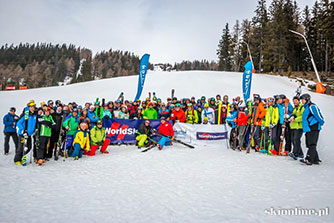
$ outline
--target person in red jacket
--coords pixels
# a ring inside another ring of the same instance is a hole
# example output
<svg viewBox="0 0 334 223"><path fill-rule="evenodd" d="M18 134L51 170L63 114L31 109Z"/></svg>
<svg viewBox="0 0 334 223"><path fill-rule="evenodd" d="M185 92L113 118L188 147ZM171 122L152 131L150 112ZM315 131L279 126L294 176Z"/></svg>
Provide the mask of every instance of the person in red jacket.
<svg viewBox="0 0 334 223"><path fill-rule="evenodd" d="M161 117L161 124L158 129L158 132L169 137L166 137L162 136L157 145L160 151L165 145L171 145L171 140L175 139L174 138L174 131L172 125L165 120L165 117Z"/></svg>
<svg viewBox="0 0 334 223"><path fill-rule="evenodd" d="M181 105L178 103L177 105L176 103L175 110L172 112L171 117L171 121L172 119L174 124L177 121L182 122L184 123L186 119L185 114L185 112L181 109Z"/></svg>
<svg viewBox="0 0 334 223"><path fill-rule="evenodd" d="M238 115L236 120L238 136L239 148L241 150L245 150L244 143L245 138L247 130L247 126L249 115L250 114L246 114L244 106L239 106L239 110Z"/></svg>

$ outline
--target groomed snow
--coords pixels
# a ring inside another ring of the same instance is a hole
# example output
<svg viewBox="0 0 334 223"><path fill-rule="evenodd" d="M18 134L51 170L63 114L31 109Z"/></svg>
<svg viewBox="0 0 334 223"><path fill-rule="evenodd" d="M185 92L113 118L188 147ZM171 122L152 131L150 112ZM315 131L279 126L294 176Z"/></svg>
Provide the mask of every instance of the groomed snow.
<svg viewBox="0 0 334 223"><path fill-rule="evenodd" d="M198 147L193 150L177 145L158 151L154 149L142 154L133 146L110 146L108 155L97 153L96 157L85 157L77 162L71 159L47 162L44 166L29 165L25 167L13 165L14 148L12 142L9 156L3 156L3 147L0 150L0 222L159 222L333 222L334 178L332 138L331 128L334 124L333 114L334 110L334 101L332 96L310 93L314 102L319 105L325 120L325 125L320 134L318 150L323 163L318 166L304 166L288 157L274 157L253 153L247 154L227 149L225 143L218 148ZM115 100L122 90L126 98L132 100L137 90L137 76L101 80L65 86L6 92L0 92L0 113L3 117L11 106L15 106L19 112L31 98L39 103L49 99L81 103L88 101L94 102L97 97ZM170 89L174 88L177 97L187 97L214 96L218 93L222 95L228 94L231 98L241 94L241 73L192 71L190 72L148 72L142 99L144 99L149 91L154 92L164 100L170 96ZM262 75L254 75L252 89L252 93L259 93L263 98L284 92L291 99L298 84L285 77ZM270 216L265 214L265 209L278 208L329 208L329 216ZM303 148L306 153L303 136ZM2 136L0 142L3 145Z"/></svg>

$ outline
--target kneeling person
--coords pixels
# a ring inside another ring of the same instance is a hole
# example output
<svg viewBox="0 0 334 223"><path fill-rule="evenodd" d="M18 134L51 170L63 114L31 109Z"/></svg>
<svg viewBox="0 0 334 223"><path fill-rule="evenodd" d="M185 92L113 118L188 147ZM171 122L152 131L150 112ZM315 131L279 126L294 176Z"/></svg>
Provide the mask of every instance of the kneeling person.
<svg viewBox="0 0 334 223"><path fill-rule="evenodd" d="M107 148L110 142L110 140L106 138L106 133L105 128L102 127L102 120L98 120L97 123L97 125L93 128L91 129L90 133L91 141L90 139L91 146L90 151L84 154L91 156L94 156L97 149L101 146L101 153L109 153L107 150Z"/></svg>
<svg viewBox="0 0 334 223"><path fill-rule="evenodd" d="M73 143L74 150L72 154L72 158L73 156L76 161L79 158L81 158L84 151L84 150L89 151L90 147L89 133L87 129L88 125L87 122L83 122L85 121L81 122L79 126L79 130L76 132Z"/></svg>

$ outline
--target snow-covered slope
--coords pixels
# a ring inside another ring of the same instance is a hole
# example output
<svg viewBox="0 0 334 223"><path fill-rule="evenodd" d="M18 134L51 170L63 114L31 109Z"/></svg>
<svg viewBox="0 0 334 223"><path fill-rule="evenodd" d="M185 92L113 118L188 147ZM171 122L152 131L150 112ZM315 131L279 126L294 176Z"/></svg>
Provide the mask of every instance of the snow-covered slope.
<svg viewBox="0 0 334 223"><path fill-rule="evenodd" d="M331 126L334 126L332 115L334 111L334 101L332 96L322 95L311 93L313 101L319 105L326 122L320 134L318 150L323 163L319 166L304 166L286 157L273 157L252 153L248 155L226 149L225 144L218 148L198 147L193 151L176 144L162 151L152 150L146 153L141 153L131 146L109 147L110 154L84 158L78 161L51 161L41 168L30 164L26 168L13 166L14 149L12 144L9 156L3 157L3 146L0 151L0 216L1 222L281 222L285 221L294 222L329 222L334 220L333 215L325 216L267 216L264 209L277 208L333 208L334 171ZM97 97L114 101L122 90L127 99L133 100L137 89L137 76L101 80L65 86L7 92L0 92L0 113L3 118L10 106L16 106L19 112L31 98L39 103L49 99L81 103L88 101L94 102ZM164 100L170 96L170 89L174 88L177 97L187 97L214 96L218 93L222 95L228 94L231 98L241 94L241 73L190 71L192 72L148 72L142 99L146 97L148 92L154 92ZM284 92L290 99L295 93L297 83L285 77L262 75L253 75L252 93L259 93L263 98ZM0 141L3 145L3 136ZM305 149L303 136L303 148Z"/></svg>

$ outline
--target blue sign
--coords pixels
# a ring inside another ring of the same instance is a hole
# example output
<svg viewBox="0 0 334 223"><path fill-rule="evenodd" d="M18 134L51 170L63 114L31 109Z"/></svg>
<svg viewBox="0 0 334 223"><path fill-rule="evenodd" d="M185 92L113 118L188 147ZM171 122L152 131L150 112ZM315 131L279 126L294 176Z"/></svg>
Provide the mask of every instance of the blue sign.
<svg viewBox="0 0 334 223"><path fill-rule="evenodd" d="M250 95L251 88L252 76L252 72L253 68L252 63L251 61L248 61L244 67L245 67L245 70L243 74L243 80L242 85L243 91L243 95L245 103L249 99Z"/></svg>
<svg viewBox="0 0 334 223"><path fill-rule="evenodd" d="M139 99L141 95L144 85L147 71L149 60L150 55L148 54L144 54L141 59L140 66L139 77L138 82L138 86L137 93L135 99L135 101Z"/></svg>

